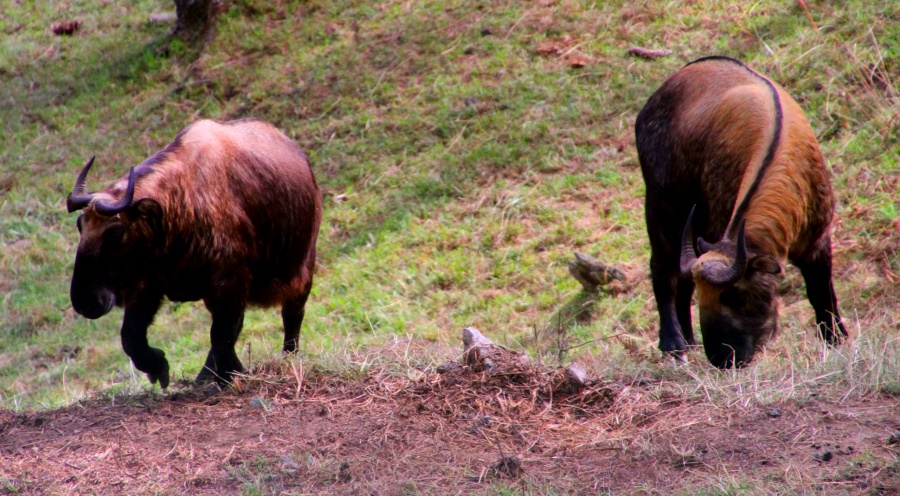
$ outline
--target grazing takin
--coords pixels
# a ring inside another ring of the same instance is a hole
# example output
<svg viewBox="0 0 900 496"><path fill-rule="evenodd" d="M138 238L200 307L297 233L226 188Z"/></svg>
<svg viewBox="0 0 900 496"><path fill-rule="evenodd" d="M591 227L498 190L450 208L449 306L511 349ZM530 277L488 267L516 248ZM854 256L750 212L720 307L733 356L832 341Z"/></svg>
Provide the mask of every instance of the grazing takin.
<svg viewBox="0 0 900 496"><path fill-rule="evenodd" d="M85 193L85 180L94 158L83 168L67 201L68 212L83 210L76 223L80 234L70 292L73 309L91 320L107 314L113 306L125 307L121 333L123 349L137 367L165 389L169 382L169 367L163 351L148 345L147 331L165 296L172 301L203 301L212 316L211 349L197 381L227 382L233 374L244 370L234 349L248 304L266 307L280 304L284 328L284 352L295 351L306 302L312 286L316 256L315 247L322 214L321 195L305 153L270 123L251 119L219 123L203 119L187 127L172 142L101 192Z"/></svg>
<svg viewBox="0 0 900 496"><path fill-rule="evenodd" d="M703 346L710 362L720 368L746 365L777 331L777 282L786 259L801 269L820 335L831 345L838 345L848 334L840 319L832 279L832 256L829 230L835 203L825 162L811 128L799 105L779 86L733 58L707 57L688 64L671 77L651 96L635 122L636 143L646 188L646 220L651 246L651 277L660 319L660 350L682 359L687 346L696 344L692 330L690 306L693 290L697 289ZM694 234L701 234L694 248Z"/></svg>

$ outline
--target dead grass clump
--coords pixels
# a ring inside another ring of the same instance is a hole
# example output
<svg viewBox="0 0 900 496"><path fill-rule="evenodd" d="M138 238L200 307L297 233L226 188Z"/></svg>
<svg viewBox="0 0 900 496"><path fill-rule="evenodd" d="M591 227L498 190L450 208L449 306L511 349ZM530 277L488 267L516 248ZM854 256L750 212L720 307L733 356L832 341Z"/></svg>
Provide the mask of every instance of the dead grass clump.
<svg viewBox="0 0 900 496"><path fill-rule="evenodd" d="M464 353L461 360L438 366L439 374L426 377L422 382L402 394L421 405L424 398L438 399L437 403L444 405L443 412L455 418L490 415L504 417L508 420L522 421L534 416L542 416L555 408L559 414L600 415L614 402L621 385L588 378L583 367L573 365L566 369L550 369L534 363L528 356L493 343L474 328L466 328L463 332Z"/></svg>
<svg viewBox="0 0 900 496"><path fill-rule="evenodd" d="M521 461L519 458L512 456L503 456L496 464L491 467L489 474L493 476L500 476L515 479L519 478L523 474L523 470Z"/></svg>
<svg viewBox="0 0 900 496"><path fill-rule="evenodd" d="M428 361L415 355L415 341L387 343L380 358L361 352L304 362L295 357L273 359L261 364L226 388L176 385L167 397L148 391L126 398L98 397L61 410L24 414L0 411L0 481L27 493L74 493L90 485L99 494L170 492L189 487L198 493L221 494L242 490L247 493L394 494L412 489L421 494L478 493L513 484L541 493L594 494L598 487L625 489L641 481L660 490L706 486L711 478L731 484L742 483L720 474L759 470L768 475L795 474L767 489L773 493L819 481L842 488L861 487L897 489L898 479L891 465L897 402L881 398L846 402L777 402L765 407L715 404L666 380L637 380L624 384L594 379L576 368L547 368L510 349L482 341L445 367L417 370L408 364ZM30 480L31 466L47 467L39 482Z"/></svg>
<svg viewBox="0 0 900 496"><path fill-rule="evenodd" d="M579 49L580 43L576 42L572 37L568 35L557 37L550 37L545 39L535 47L534 52L538 55L546 57L554 57L562 63L572 68L581 68L596 62L595 59L585 54Z"/></svg>
<svg viewBox="0 0 900 496"><path fill-rule="evenodd" d="M401 395L417 402L444 405L443 412L457 418L470 418L474 415L490 415L525 420L532 416L541 416L555 409L558 415L575 414L581 416L594 416L603 414L615 400L620 386L616 384L595 379L588 380L582 385L573 384L562 369L549 370L535 364L522 355L508 350L503 350L470 365L458 365L449 367L443 374L432 376ZM485 361L491 364L485 368Z"/></svg>

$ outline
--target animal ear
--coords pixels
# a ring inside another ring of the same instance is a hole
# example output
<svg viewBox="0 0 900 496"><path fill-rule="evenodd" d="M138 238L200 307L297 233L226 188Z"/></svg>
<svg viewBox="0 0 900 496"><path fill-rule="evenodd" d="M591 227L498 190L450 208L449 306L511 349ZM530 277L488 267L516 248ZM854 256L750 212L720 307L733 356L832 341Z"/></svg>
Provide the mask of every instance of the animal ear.
<svg viewBox="0 0 900 496"><path fill-rule="evenodd" d="M756 255L749 262L748 272L753 271L772 274L780 274L782 270L781 266L775 258L769 255Z"/></svg>
<svg viewBox="0 0 900 496"><path fill-rule="evenodd" d="M152 234L149 234L154 237L158 236L162 229L163 213L161 205L153 199L145 198L133 203L129 209L130 217L142 225L146 226Z"/></svg>
<svg viewBox="0 0 900 496"><path fill-rule="evenodd" d="M146 198L138 201L133 204L130 209L136 217L143 217L152 221L157 221L162 219L163 213L161 205L153 199Z"/></svg>

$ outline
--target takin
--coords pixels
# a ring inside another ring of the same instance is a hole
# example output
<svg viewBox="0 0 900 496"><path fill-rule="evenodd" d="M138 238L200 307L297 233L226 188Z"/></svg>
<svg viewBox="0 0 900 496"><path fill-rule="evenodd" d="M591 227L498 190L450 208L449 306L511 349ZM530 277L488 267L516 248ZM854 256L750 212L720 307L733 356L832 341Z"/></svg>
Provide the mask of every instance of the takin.
<svg viewBox="0 0 900 496"><path fill-rule="evenodd" d="M837 345L848 335L839 314L832 278L832 256L830 228L835 203L826 165L810 125L799 105L778 85L734 59L715 56L692 61L672 76L649 99L635 121L636 144L646 189L645 215L651 247L651 279L660 319L659 349L684 361L687 346L695 346L690 309L692 295L696 287L702 338L707 359L718 368L743 367L776 334L778 311L777 285L786 259L801 269L820 336L830 345Z"/></svg>
<svg viewBox="0 0 900 496"><path fill-rule="evenodd" d="M306 303L312 287L316 255L315 247L322 214L322 197L305 153L269 122L248 119L219 123L207 120L197 121L180 132L175 140L101 192L86 193L85 180L94 158L83 168L67 201L68 212L83 210L76 221L80 234L69 295L75 312L94 320L108 313L113 306L125 307L121 331L122 347L137 368L164 388L169 384L169 366L163 351L148 345L147 331L164 298L174 301L202 301L213 317L210 332L211 348L196 382L226 382L244 369L234 350L247 306L281 306L284 331L283 351L295 352Z"/></svg>

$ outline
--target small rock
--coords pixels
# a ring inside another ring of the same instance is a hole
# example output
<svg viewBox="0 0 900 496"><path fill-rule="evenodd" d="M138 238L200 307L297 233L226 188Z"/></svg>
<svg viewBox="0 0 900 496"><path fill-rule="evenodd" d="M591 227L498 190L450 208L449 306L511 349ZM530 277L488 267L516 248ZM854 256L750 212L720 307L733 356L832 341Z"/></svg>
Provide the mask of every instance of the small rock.
<svg viewBox="0 0 900 496"><path fill-rule="evenodd" d="M888 445L891 445L900 443L900 431L898 431L888 437L887 442Z"/></svg>
<svg viewBox="0 0 900 496"><path fill-rule="evenodd" d="M280 461L285 468L292 470L298 470L301 468L298 463L288 456L284 455L278 457Z"/></svg>
<svg viewBox="0 0 900 496"><path fill-rule="evenodd" d="M435 369L438 374L445 374L459 368L461 366L455 362L450 362L439 366Z"/></svg>
<svg viewBox="0 0 900 496"><path fill-rule="evenodd" d="M270 405L265 400L258 397L253 397L248 405L250 409L257 409L261 408L269 411Z"/></svg>
<svg viewBox="0 0 900 496"><path fill-rule="evenodd" d="M815 455L815 459L824 462L829 462L833 457L833 453L830 451L826 451L822 453Z"/></svg>
<svg viewBox="0 0 900 496"><path fill-rule="evenodd" d="M773 408L768 409L767 414L768 417L773 418L779 418L782 414L781 410L778 408L773 407Z"/></svg>
<svg viewBox="0 0 900 496"><path fill-rule="evenodd" d="M352 474L350 470L350 465L349 461L345 461L340 465L337 477L338 481L344 483L350 482L353 478Z"/></svg>
<svg viewBox="0 0 900 496"><path fill-rule="evenodd" d="M478 101L476 98L472 97L468 97L464 100L464 104L467 106L472 106L476 105Z"/></svg>
<svg viewBox="0 0 900 496"><path fill-rule="evenodd" d="M483 36L489 36L493 35L493 33L491 29L487 28L483 29L482 29L480 33Z"/></svg>
<svg viewBox="0 0 900 496"><path fill-rule="evenodd" d="M503 456L495 465L491 467L491 472L498 475L502 475L514 479L520 477L523 472L521 461L516 456Z"/></svg>
<svg viewBox="0 0 900 496"><path fill-rule="evenodd" d="M489 428L493 422L493 418L489 415L483 415L475 419L474 423L476 427L485 428Z"/></svg>
<svg viewBox="0 0 900 496"><path fill-rule="evenodd" d="M564 376L568 383L576 387L580 388L585 386L587 377L586 369L581 365L577 363L573 363L567 367L564 372Z"/></svg>

